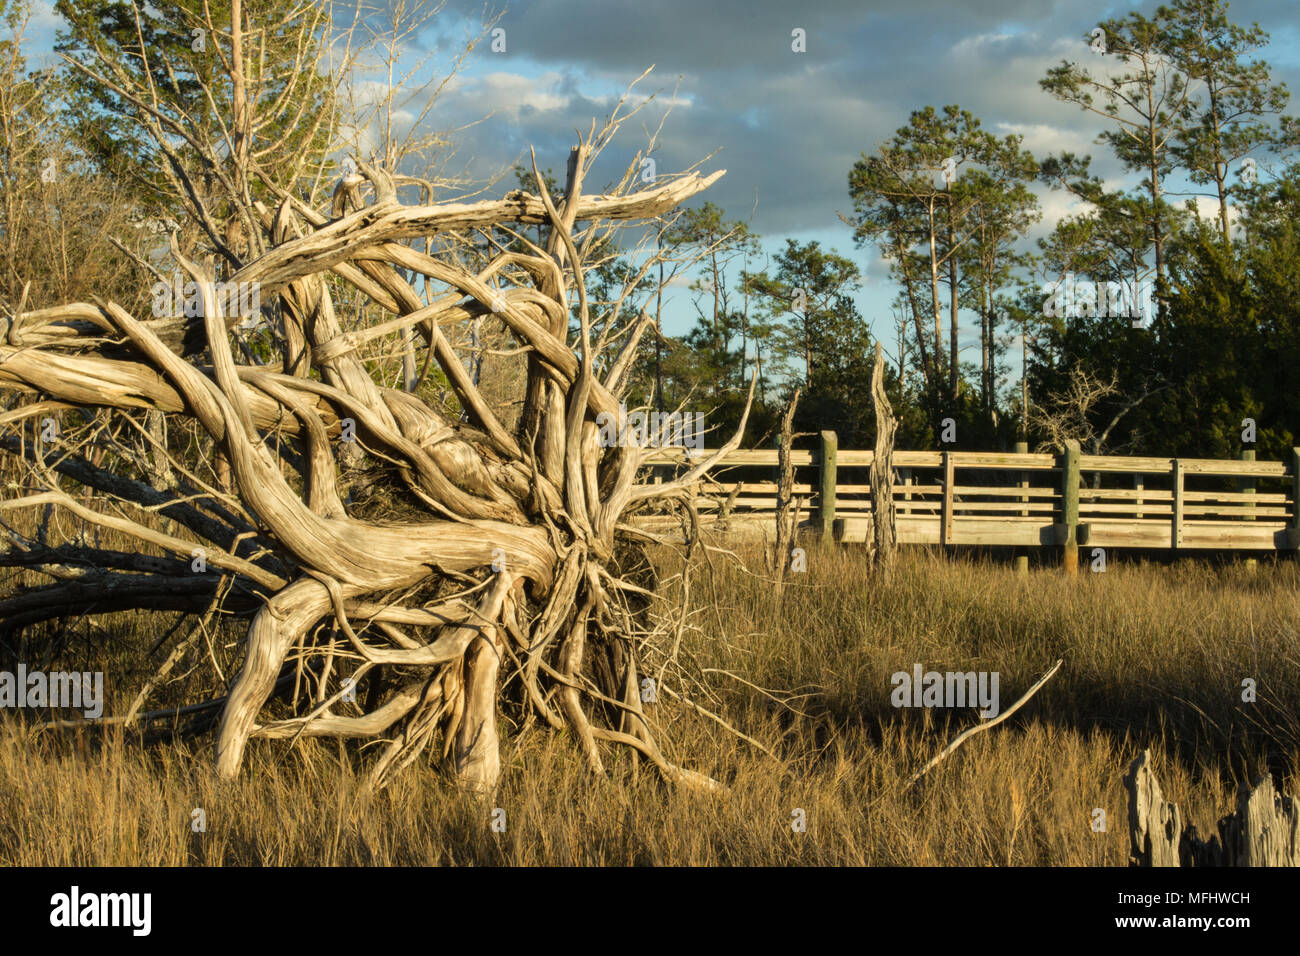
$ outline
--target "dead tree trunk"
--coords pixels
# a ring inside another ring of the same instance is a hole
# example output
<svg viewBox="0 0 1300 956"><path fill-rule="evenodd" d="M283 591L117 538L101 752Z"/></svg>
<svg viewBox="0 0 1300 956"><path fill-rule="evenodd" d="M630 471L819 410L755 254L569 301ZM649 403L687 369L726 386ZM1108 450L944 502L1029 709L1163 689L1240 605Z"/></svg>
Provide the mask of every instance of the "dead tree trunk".
<svg viewBox="0 0 1300 956"><path fill-rule="evenodd" d="M871 387L876 420L876 437L870 475L872 498L872 527L873 533L871 559L874 565L887 574L894 561L897 540L896 513L893 494L894 480L892 460L897 423L884 388L884 363L882 345L877 341Z"/></svg>
<svg viewBox="0 0 1300 956"><path fill-rule="evenodd" d="M799 515L799 504L793 497L793 487L792 442L796 436L792 432L792 422L801 391L797 388L782 414L780 431L778 439L778 481L775 536L771 558L774 581L774 593L778 604L782 601L786 574L791 565L793 544L796 536Z"/></svg>
<svg viewBox="0 0 1300 956"><path fill-rule="evenodd" d="M260 606L247 631L245 659L220 705L215 764L223 778L237 775L251 739L384 736L389 741L371 771L379 786L436 740L463 785L491 791L499 774L497 716L506 684L519 691L510 703L573 735L593 769L601 769L600 747L627 745L676 783L713 790L716 783L668 762L640 712L640 675L666 652L646 637L647 592L623 577L647 539L627 518L652 503L690 510L699 482L738 445L748 415L720 450L661 485L644 481L641 443L614 427L646 320L619 321L618 307L593 317L586 293L584 257L613 224L664 215L723 175L686 174L639 193L631 169L614 195L587 197L582 185L596 153L618 125L614 120L573 149L563 196L552 197L537 173L538 194L517 190L494 202L403 206L393 176L362 163L348 202L317 210L287 195L274 210L256 201L250 211L265 229L267 250L227 278L278 301L291 368L237 363L210 273L187 260L173 244L173 258L203 292L200 336L213 364L204 368L176 353L182 319L139 320L112 302L79 303L15 316L0 325L0 387L39 393L58 405L156 411L194 422L224 468L229 495L176 461L176 488L157 488L85 462L74 447L44 449L0 435L0 448L25 462L44 491L0 501L0 512L53 506L174 556L166 559L112 552L106 571L46 614L39 603L59 582L0 601L0 626L126 607L207 610L227 577L229 598ZM519 424L505 429L449 344L442 327L491 315L503 322L529 361ZM459 402L464 418L449 417L405 389L379 385L362 357L367 348L394 355L411 329L420 336L425 370L437 363ZM478 265L424 253L424 240L447 241L500 228L518 236L524 223L547 226L545 247L524 241ZM386 469L375 482L403 506L397 515L369 513L340 492L340 461L363 450ZM307 710L277 721L263 716L270 694L312 660L329 659ZM335 311L336 289L348 284L393 318L369 326ZM8 561L56 575L65 556L35 545ZM58 475L81 481L112 507L88 508L59 488ZM156 514L178 523L177 535L157 530Z"/></svg>

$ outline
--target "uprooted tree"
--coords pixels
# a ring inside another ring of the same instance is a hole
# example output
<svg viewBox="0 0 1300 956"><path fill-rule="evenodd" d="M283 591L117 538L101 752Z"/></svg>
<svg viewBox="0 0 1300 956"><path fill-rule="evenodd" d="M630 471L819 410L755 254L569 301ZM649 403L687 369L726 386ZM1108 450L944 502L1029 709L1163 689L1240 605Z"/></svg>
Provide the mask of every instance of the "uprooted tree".
<svg viewBox="0 0 1300 956"><path fill-rule="evenodd" d="M593 308L583 279L602 236L632 221L662 216L721 177L688 172L638 192L634 166L607 195L584 195L584 182L611 126L572 149L562 195L516 190L495 201L414 206L398 199L401 178L359 159L326 208L314 208L285 191L277 204L251 203L266 251L226 274L225 289L250 283L271 315L284 360L265 364L238 343L238 317L225 314L211 265L189 261L173 242L172 256L202 296L201 315L143 319L106 300L22 312L0 319L0 389L37 396L0 416L2 450L25 469L19 492L0 499L10 547L4 561L48 576L0 601L0 629L10 632L59 616L127 610L242 613L248 617L243 664L224 697L205 704L220 711L214 759L221 776L237 775L250 738L378 738L385 741L369 772L378 786L436 741L464 786L487 791L499 777L497 715L503 702L571 735L595 771L610 744L631 747L677 784L714 790L714 780L670 763L642 706L642 680L671 681L670 653L645 622L651 593L638 579L651 535L630 519L639 509L677 510L692 528L694 487L738 442L745 424L720 450L660 484L649 483L637 439L602 441L602 425L615 421L650 317L621 315L622 299ZM508 427L485 399L443 330L479 317L501 323L527 359L517 422ZM361 350L378 342L410 342L415 331L423 382L436 367L456 400L453 414L411 390L386 387ZM137 550L93 548L85 538L51 543L17 532L12 516L41 508L140 542ZM126 425L148 452L139 477L105 463L89 426L107 417ZM340 476L362 451L377 466L366 481L387 486L389 507L377 518L340 491ZM227 487L159 436L189 427L202 454L229 462ZM268 700L307 673L317 688L278 720L266 717ZM492 252L484 265L463 254L472 236ZM344 291L373 307L358 313L339 308ZM544 225L544 247L527 239L521 225ZM651 256L629 282L643 280L656 260ZM516 238L509 246L490 241L504 232ZM383 321L357 321L382 309Z"/></svg>

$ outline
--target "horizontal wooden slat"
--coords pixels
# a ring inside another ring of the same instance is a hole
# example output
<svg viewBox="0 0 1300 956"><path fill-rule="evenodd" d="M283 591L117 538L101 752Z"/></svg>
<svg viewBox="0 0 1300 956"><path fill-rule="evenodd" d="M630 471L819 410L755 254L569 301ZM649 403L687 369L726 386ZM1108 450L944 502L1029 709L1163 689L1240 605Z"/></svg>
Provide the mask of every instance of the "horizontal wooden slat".
<svg viewBox="0 0 1300 956"><path fill-rule="evenodd" d="M955 451L951 453L955 468L988 468L1038 471L1055 469L1056 463L1053 455ZM902 468L941 468L943 463L943 451L895 451L892 457L894 470ZM837 467L868 467L874 459L874 452L867 450L848 450L840 449L837 453Z"/></svg>
<svg viewBox="0 0 1300 956"><path fill-rule="evenodd" d="M711 482L703 486L707 491L728 494L738 486L741 486L741 494L760 493L769 493L774 494L779 491L779 482L773 482L753 481L751 482L742 481L738 482ZM811 484L792 484L792 494L809 496L815 490Z"/></svg>
<svg viewBox="0 0 1300 956"><path fill-rule="evenodd" d="M1280 462L1181 458L1180 462L1185 474L1193 474L1227 476L1284 477L1288 474L1285 463ZM1084 454L1080 456L1080 470L1084 472L1118 472L1144 474L1168 474L1172 472L1173 458L1165 458L1130 456L1100 456Z"/></svg>
<svg viewBox="0 0 1300 956"><path fill-rule="evenodd" d="M954 501L954 510L960 513L964 511L981 511L1012 512L1023 510L1027 510L1033 513L1043 512L1050 513L1055 510L1055 505L1050 502L1031 501L1027 502L970 502Z"/></svg>
<svg viewBox="0 0 1300 956"><path fill-rule="evenodd" d="M1284 525L1279 523L1217 522L1184 522L1182 547L1189 549L1259 550L1283 547ZM1166 521L1114 521L1098 520L1089 522L1089 534L1086 548L1099 547L1118 547L1168 549L1170 545L1170 523Z"/></svg>
<svg viewBox="0 0 1300 956"><path fill-rule="evenodd" d="M1013 470L1055 470L1057 460L1051 455L1041 454L992 453L974 452L952 452L955 468L993 468Z"/></svg>
<svg viewBox="0 0 1300 956"><path fill-rule="evenodd" d="M1172 459L1134 456L1102 456L1084 454L1080 456L1080 472L1122 472L1142 474L1168 474L1172 472Z"/></svg>
<svg viewBox="0 0 1300 956"><path fill-rule="evenodd" d="M1290 475L1284 462L1185 458L1180 460L1186 474L1271 478L1281 478ZM992 468L1009 470L1048 471L1057 469L1054 455L953 451L954 468ZM1172 458L1082 454L1080 458L1080 470L1086 472L1153 474L1169 474L1172 470ZM649 450L647 464L697 462L713 454L717 449L691 450L674 447ZM894 468L942 468L942 451L895 451L893 457ZM777 466L778 456L776 449L735 450L724 460L727 465ZM837 459L839 467L869 467L874 458L874 451L839 449ZM818 464L817 453L807 449L794 449L791 462L798 468Z"/></svg>
<svg viewBox="0 0 1300 956"><path fill-rule="evenodd" d="M851 467L855 468L862 467L868 467L874 462L874 451L868 450L854 450L838 449L836 456L836 462L837 468ZM893 463L895 468L900 467L900 456L913 454L917 453L894 452Z"/></svg>
<svg viewBox="0 0 1300 956"><path fill-rule="evenodd" d="M1224 505L1184 505L1184 514L1218 514L1228 516L1250 516L1284 518L1290 516L1290 511L1284 507L1267 507L1251 508L1247 506L1232 504Z"/></svg>
<svg viewBox="0 0 1300 956"><path fill-rule="evenodd" d="M1211 459L1180 459L1185 473L1194 474L1226 476L1286 477L1288 473L1285 464L1281 462L1217 460Z"/></svg>
<svg viewBox="0 0 1300 956"><path fill-rule="evenodd" d="M1289 499L1286 494L1234 492L1210 492L1188 491L1184 490L1184 499L1188 501L1214 501L1255 502L1261 504L1285 504Z"/></svg>
<svg viewBox="0 0 1300 956"><path fill-rule="evenodd" d="M1168 490L1154 489L1097 489L1081 487L1079 493L1081 505L1090 499L1120 499L1129 500L1142 499L1144 503L1149 502L1172 501L1172 492Z"/></svg>
<svg viewBox="0 0 1300 956"><path fill-rule="evenodd" d="M1051 526L1038 518L1016 520L999 518L987 519L955 517L953 521L951 543L958 545L1042 545L1051 541ZM938 544L940 535L940 521L938 517L930 518L900 517L896 520L899 544ZM871 517L850 517L836 522L836 538L848 542L867 541L871 534Z"/></svg>
<svg viewBox="0 0 1300 956"><path fill-rule="evenodd" d="M1140 506L1134 503L1126 504L1104 504L1089 502L1080 502L1080 514L1136 515L1139 511L1146 517L1165 515L1172 516L1173 510L1172 505L1167 501L1160 504L1145 502ZM1214 514L1268 517L1287 517L1290 513L1289 509L1276 507L1269 508L1263 507L1252 509L1245 505L1231 504L1222 505L1184 505L1183 510L1184 515L1205 514Z"/></svg>
<svg viewBox="0 0 1300 956"><path fill-rule="evenodd" d="M1168 498L1164 503L1144 502L1140 505L1134 503L1112 504L1080 501L1079 508L1081 513L1102 514L1129 514L1136 515L1140 510L1145 516L1162 515L1173 515L1173 506Z"/></svg>
<svg viewBox="0 0 1300 956"><path fill-rule="evenodd" d="M737 509L744 508L753 510L757 509L769 511L774 514L779 500L775 497L756 497L740 496L735 501L733 507ZM717 497L698 497L695 505L701 510L713 510L721 507L726 503L726 499ZM806 512L809 508L809 500L804 496L801 500L801 508Z"/></svg>
<svg viewBox="0 0 1300 956"><path fill-rule="evenodd" d="M958 485L954 487L954 495L983 495L1013 498L1018 496L1039 497L1060 497L1059 490L1043 486L1017 487L972 486Z"/></svg>

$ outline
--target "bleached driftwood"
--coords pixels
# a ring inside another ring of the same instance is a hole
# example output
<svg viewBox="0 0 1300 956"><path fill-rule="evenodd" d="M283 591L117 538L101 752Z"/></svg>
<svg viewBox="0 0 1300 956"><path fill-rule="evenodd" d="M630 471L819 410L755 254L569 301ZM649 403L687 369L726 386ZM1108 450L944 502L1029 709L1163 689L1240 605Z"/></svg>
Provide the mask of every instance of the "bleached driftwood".
<svg viewBox="0 0 1300 956"><path fill-rule="evenodd" d="M238 774L250 738L386 736L372 779L381 784L438 738L461 783L478 792L494 788L500 770L496 717L503 685L516 689L526 710L549 726L568 729L594 769L601 769L600 744L633 747L675 783L715 791L717 784L667 761L640 706L640 657L654 650L644 639L645 599L622 571L645 537L628 534L627 512L650 503L687 509L701 480L738 445L747 418L723 447L669 482L641 483L645 450L623 440L605 448L597 439L599 417L618 412L647 320L618 323L621 303L594 317L584 281L604 223L663 216L722 176L689 173L634 192L633 166L612 195L585 196L582 186L596 154L621 121L612 121L572 149L563 194L552 197L534 163L535 194L519 190L495 201L412 207L401 204L392 175L365 164L328 210L315 210L287 195L275 210L257 202L246 213L263 227L266 251L225 277L229 284L257 283L262 301L278 305L284 358L278 367L238 362L210 271L173 248L173 259L203 294L199 320L137 318L113 302L76 303L0 319L0 389L21 390L48 400L4 416L0 448L26 463L37 492L0 499L0 513L52 506L161 550L171 559L112 553L92 556L103 571L68 582L66 557L30 542L6 559L64 579L0 602L0 626L27 627L56 595L65 614L128 608L204 611L220 578L191 573L191 550L232 580L227 591L253 609L243 664L224 701L216 745L216 769L227 779ZM82 408L146 411L152 485L92 464L74 447L45 447L18 435L39 414ZM445 324L495 315L528 355L518 426L505 428L445 337ZM363 345L412 332L420 336L424 369L440 368L466 419L450 418L412 392L383 386L361 358ZM363 518L339 481L358 448L340 443L345 418L354 422L357 446L396 467L391 493L402 499L407 517ZM229 487L204 485L178 456L167 461L162 414L191 421L229 471ZM266 721L260 714L293 661L324 660L312 708L291 719ZM495 228L520 239L472 269L455 255L434 255L403 242ZM341 715L340 653L357 662L357 681L402 669L363 714ZM334 302L343 283L392 316L370 325L344 320ZM59 488L57 476L74 478L115 507L88 507ZM544 248L521 237L519 224L546 225ZM178 534L164 534L146 518L150 509L177 523ZM324 621L338 641L313 638ZM427 301L433 283L447 291ZM205 348L206 364L188 358Z"/></svg>
<svg viewBox="0 0 1300 956"><path fill-rule="evenodd" d="M1146 750L1133 761L1123 781L1129 794L1130 864L1136 866L1241 866L1260 867L1300 865L1300 808L1293 797L1277 793L1270 774L1259 777L1252 784L1239 787L1236 811L1218 820L1219 835L1203 841L1192 824L1184 827L1178 805L1165 801L1152 767L1150 750Z"/></svg>

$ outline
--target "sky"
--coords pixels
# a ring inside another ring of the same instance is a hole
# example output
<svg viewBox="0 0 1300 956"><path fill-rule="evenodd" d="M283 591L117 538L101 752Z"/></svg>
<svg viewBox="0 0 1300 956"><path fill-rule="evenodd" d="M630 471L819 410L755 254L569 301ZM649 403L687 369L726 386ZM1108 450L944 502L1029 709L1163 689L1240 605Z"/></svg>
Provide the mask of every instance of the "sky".
<svg viewBox="0 0 1300 956"><path fill-rule="evenodd" d="M635 90L658 95L609 148L593 179L598 183L614 179L672 106L653 155L660 173L682 170L713 154L701 168L728 172L695 202L711 201L761 235L767 256L784 247L785 239L814 240L855 260L865 280L856 297L860 311L891 350L894 342L890 304L897 290L876 250L855 247L851 229L838 216L852 211L846 180L853 163L905 125L912 110L955 103L970 111L994 134L1018 133L1036 157L1068 150L1094 156L1094 169L1112 185L1136 184L1095 141L1103 121L1049 96L1037 82L1062 59L1085 61L1091 55L1086 36L1098 21L1134 10L1152 13L1156 2L1082 2L1075 0L782 0L525 0L485 7L482 0L448 0L430 30L405 52L409 63L429 53L431 64L443 64L497 13L497 52L487 36L440 92L427 118L433 127L457 130L449 168L481 180L499 175L536 149L540 165L562 172L577 131L603 119L628 86L651 65L655 69ZM1273 80L1300 89L1300 4L1295 0L1235 0L1228 13L1238 23L1258 22L1272 39L1261 55L1273 66ZM694 318L687 289L677 288L665 310L665 333L684 334ZM1041 235L1072 206L1065 195L1043 189ZM37 0L36 41L50 43L57 20L44 0ZM977 330L963 325L962 360L978 359ZM806 51L792 50L795 29L805 31ZM1213 214L1217 205L1202 201L1202 214Z"/></svg>

